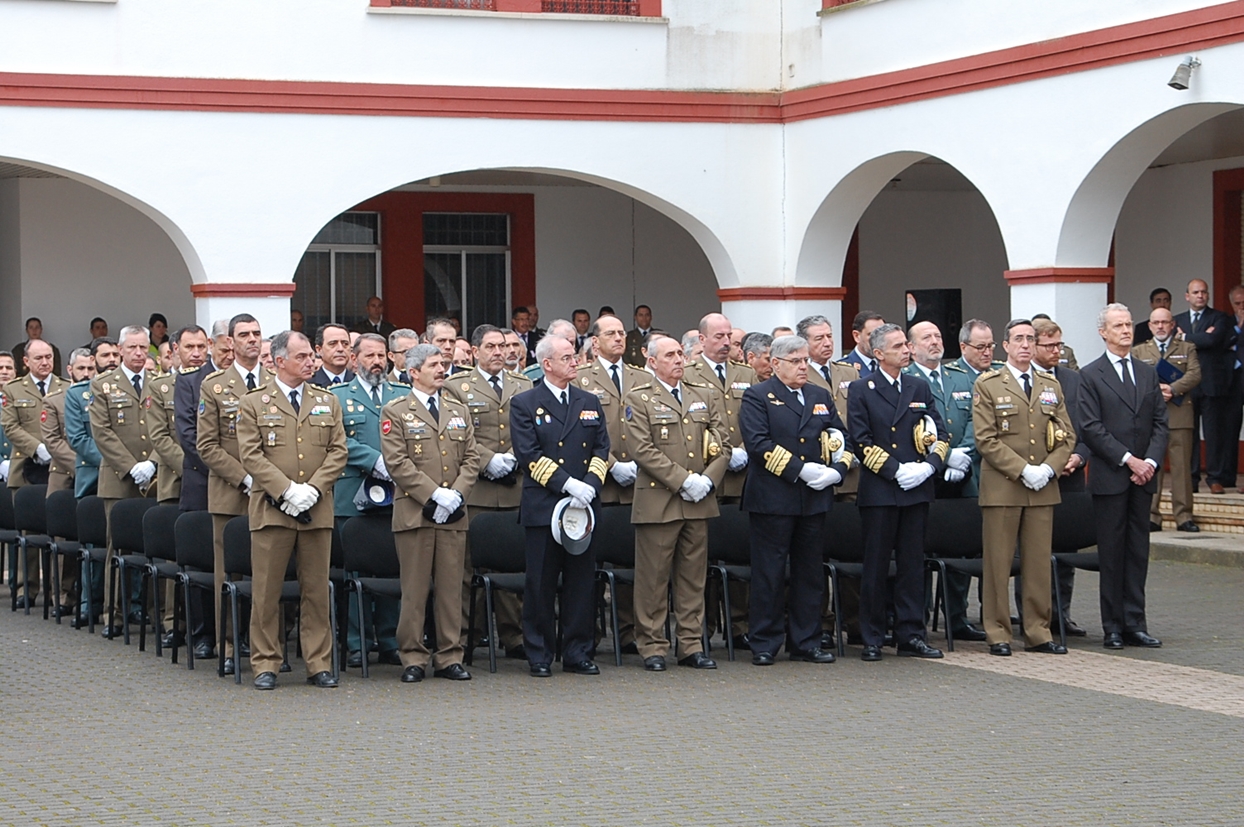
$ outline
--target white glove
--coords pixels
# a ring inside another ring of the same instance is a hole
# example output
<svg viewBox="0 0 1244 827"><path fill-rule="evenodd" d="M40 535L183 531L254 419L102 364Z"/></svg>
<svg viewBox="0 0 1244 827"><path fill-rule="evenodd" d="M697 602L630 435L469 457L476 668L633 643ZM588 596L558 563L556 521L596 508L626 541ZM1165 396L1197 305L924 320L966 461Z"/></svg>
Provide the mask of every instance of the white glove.
<svg viewBox="0 0 1244 827"><path fill-rule="evenodd" d="M515 470L519 461L512 452L507 452L500 455L506 463L506 466L503 472L500 476L503 476Z"/></svg>
<svg viewBox="0 0 1244 827"><path fill-rule="evenodd" d="M7 481L9 474L10 460L7 459L0 461L0 480Z"/></svg>
<svg viewBox="0 0 1244 827"><path fill-rule="evenodd" d="M506 475L510 466L507 458L509 455L502 453L495 453L483 470L484 476L489 479L497 479Z"/></svg>
<svg viewBox="0 0 1244 827"><path fill-rule="evenodd" d="M250 495L253 487L253 477L248 473L244 478L241 484L245 494Z"/></svg>
<svg viewBox="0 0 1244 827"><path fill-rule="evenodd" d="M39 464L48 464L51 460L51 456L44 444L38 444L35 454L35 461Z"/></svg>
<svg viewBox="0 0 1244 827"><path fill-rule="evenodd" d="M288 500L283 500L280 505L280 510L291 517L295 517L301 512Z"/></svg>
<svg viewBox="0 0 1244 827"><path fill-rule="evenodd" d="M393 481L388 472L382 455L376 461L372 468L371 472L372 476L384 481Z"/></svg>
<svg viewBox="0 0 1244 827"><path fill-rule="evenodd" d="M822 490L831 486L837 485L842 482L842 477L838 470L832 467L827 466L824 476L824 484L819 488L814 488L814 490Z"/></svg>
<svg viewBox="0 0 1244 827"><path fill-rule="evenodd" d="M452 510L448 509L444 506L438 504L434 510L433 519L434 523L439 524L444 524L448 520L452 513Z"/></svg>
<svg viewBox="0 0 1244 827"><path fill-rule="evenodd" d="M944 473L944 479L948 482L953 483L957 483L963 480L966 475L964 471L956 469L948 464Z"/></svg>
<svg viewBox="0 0 1244 827"><path fill-rule="evenodd" d="M146 486L156 474L156 465L150 461L143 461L138 463L130 469L129 474L138 486Z"/></svg>
<svg viewBox="0 0 1244 827"><path fill-rule="evenodd" d="M618 484L624 487L633 485L637 477L637 463L633 461L628 462L616 462L610 469L610 473Z"/></svg>
<svg viewBox="0 0 1244 827"><path fill-rule="evenodd" d="M748 463L748 454L745 446L733 447L728 466L728 470L732 472L736 472L746 467Z"/></svg>
<svg viewBox="0 0 1244 827"><path fill-rule="evenodd" d="M563 486L563 492L582 503L583 507L590 503L596 496L596 492L593 487L575 478L570 477Z"/></svg>
<svg viewBox="0 0 1244 827"><path fill-rule="evenodd" d="M933 467L927 462L900 463L895 479L902 490L911 490L926 481L934 471Z"/></svg>
<svg viewBox="0 0 1244 827"><path fill-rule="evenodd" d="M453 489L440 487L432 493L431 498L440 507L446 509L447 514L456 511L462 502L462 497L460 493Z"/></svg>
<svg viewBox="0 0 1244 827"><path fill-rule="evenodd" d="M966 472L971 466L971 459L967 449L961 448L952 448L946 463L948 467L960 472Z"/></svg>
<svg viewBox="0 0 1244 827"><path fill-rule="evenodd" d="M1038 466L1029 464L1025 466L1021 474L1021 479L1024 485L1034 491L1040 491L1049 481L1053 477L1053 473L1049 466L1044 464Z"/></svg>
<svg viewBox="0 0 1244 827"><path fill-rule="evenodd" d="M571 502L570 505L576 508L586 510L590 507L590 502L582 500L576 497L570 497Z"/></svg>
<svg viewBox="0 0 1244 827"><path fill-rule="evenodd" d="M293 511L285 511L292 516L308 510L313 507L318 500L319 495L315 488L307 484L291 483L283 495L284 503L290 505Z"/></svg>
<svg viewBox="0 0 1244 827"><path fill-rule="evenodd" d="M814 483L819 483L825 471L828 470L828 466L821 463L813 462L809 462L804 464L799 473L798 477L812 488ZM818 488L816 490L822 490Z"/></svg>
<svg viewBox="0 0 1244 827"><path fill-rule="evenodd" d="M704 499L712 489L712 481L702 474L691 473L681 486L680 495L683 499L693 503L697 503Z"/></svg>

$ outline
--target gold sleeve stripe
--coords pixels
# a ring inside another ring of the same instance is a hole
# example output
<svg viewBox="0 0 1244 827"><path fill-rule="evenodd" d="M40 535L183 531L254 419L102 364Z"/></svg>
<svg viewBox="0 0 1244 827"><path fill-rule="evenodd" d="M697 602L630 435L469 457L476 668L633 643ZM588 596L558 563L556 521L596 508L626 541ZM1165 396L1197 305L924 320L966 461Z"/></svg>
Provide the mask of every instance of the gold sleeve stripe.
<svg viewBox="0 0 1244 827"><path fill-rule="evenodd" d="M542 457L534 462L530 463L529 467L531 477L540 485L546 485L558 468L557 464L547 457Z"/></svg>
<svg viewBox="0 0 1244 827"><path fill-rule="evenodd" d="M765 468L775 475L780 476L784 471L792 457L791 452L780 446L775 446L772 451L765 453L766 464Z"/></svg>
<svg viewBox="0 0 1244 827"><path fill-rule="evenodd" d="M878 446L869 446L864 449L864 466L875 473L879 473L880 469L889 458L889 453Z"/></svg>
<svg viewBox="0 0 1244 827"><path fill-rule="evenodd" d="M589 465L589 473L595 474L604 484L607 471L607 465L605 461L597 457L593 457Z"/></svg>
<svg viewBox="0 0 1244 827"><path fill-rule="evenodd" d="M858 462L856 457L853 453L847 452L843 453L842 461L846 466L848 470L855 468Z"/></svg>
<svg viewBox="0 0 1244 827"><path fill-rule="evenodd" d="M937 454L941 458L944 463L947 459L950 449L948 442L942 441L937 441L932 448L932 452Z"/></svg>

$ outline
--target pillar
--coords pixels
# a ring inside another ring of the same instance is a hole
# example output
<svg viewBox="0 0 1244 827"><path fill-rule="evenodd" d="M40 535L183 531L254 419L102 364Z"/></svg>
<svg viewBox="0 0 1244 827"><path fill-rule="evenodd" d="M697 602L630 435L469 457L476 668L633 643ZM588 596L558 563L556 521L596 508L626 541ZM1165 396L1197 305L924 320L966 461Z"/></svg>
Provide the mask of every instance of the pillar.
<svg viewBox="0 0 1244 827"><path fill-rule="evenodd" d="M227 319L242 313L250 314L259 321L264 336L269 337L289 328L290 316L290 301L295 291L295 286L291 281L272 283L201 283L193 285L191 289L195 299L197 323L210 333L213 322L220 319Z"/></svg>
<svg viewBox="0 0 1244 827"><path fill-rule="evenodd" d="M841 321L842 306L847 290L842 287L743 287L718 289L718 295L722 305L722 313L728 317L734 326L749 331L769 333L778 325L794 328L801 319L811 315L823 315L833 323L838 358L844 355L852 345L849 331Z"/></svg>
<svg viewBox="0 0 1244 827"><path fill-rule="evenodd" d="M1006 271L1005 276L1011 288L1011 318L1029 318L1036 313L1045 313L1058 323L1063 332L1063 341L1074 348L1078 363L1083 366L1104 353L1104 344L1097 332L1097 317L1108 300L1108 289L1114 278L1114 267L1069 268L1047 267L1034 269ZM995 330L995 337L1000 343L1003 332Z"/></svg>

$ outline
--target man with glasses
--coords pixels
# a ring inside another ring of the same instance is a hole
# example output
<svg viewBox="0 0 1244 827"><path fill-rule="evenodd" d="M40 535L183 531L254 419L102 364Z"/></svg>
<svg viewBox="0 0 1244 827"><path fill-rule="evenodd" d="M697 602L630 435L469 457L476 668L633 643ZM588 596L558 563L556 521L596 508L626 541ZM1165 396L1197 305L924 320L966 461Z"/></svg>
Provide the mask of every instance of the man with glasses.
<svg viewBox="0 0 1244 827"><path fill-rule="evenodd" d="M1173 305L1171 292L1167 288L1159 287L1151 291L1149 298L1151 311L1161 308L1170 311ZM1133 347L1154 339L1154 334L1147 319L1137 322L1134 326L1134 336Z"/></svg>

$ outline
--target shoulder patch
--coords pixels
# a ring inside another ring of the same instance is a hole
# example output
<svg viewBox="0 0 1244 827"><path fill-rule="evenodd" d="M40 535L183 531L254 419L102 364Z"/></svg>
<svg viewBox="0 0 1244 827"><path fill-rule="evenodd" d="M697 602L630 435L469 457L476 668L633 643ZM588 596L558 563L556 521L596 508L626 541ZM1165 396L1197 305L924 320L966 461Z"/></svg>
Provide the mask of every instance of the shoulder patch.
<svg viewBox="0 0 1244 827"><path fill-rule="evenodd" d="M195 366L191 367L183 367L179 369L179 373L183 375L194 373L202 369L202 366Z"/></svg>
<svg viewBox="0 0 1244 827"><path fill-rule="evenodd" d="M317 391L330 392L328 388L312 383L307 383L309 387Z"/></svg>
<svg viewBox="0 0 1244 827"><path fill-rule="evenodd" d="M942 366L942 369L961 373L966 373L966 370L954 362L944 363Z"/></svg>
<svg viewBox="0 0 1244 827"><path fill-rule="evenodd" d="M706 383L697 381L687 380L684 376L683 383L691 387L701 388L705 388L709 387Z"/></svg>
<svg viewBox="0 0 1244 827"><path fill-rule="evenodd" d="M651 388L652 386L651 382L642 384L636 385L632 388L632 392L638 390L646 390Z"/></svg>
<svg viewBox="0 0 1244 827"><path fill-rule="evenodd" d="M1000 370L996 368L983 372L982 372L978 378L979 379L989 378L1000 375Z"/></svg>
<svg viewBox="0 0 1244 827"><path fill-rule="evenodd" d="M222 376L226 373L228 369L218 369L218 370L206 376L205 380Z"/></svg>

